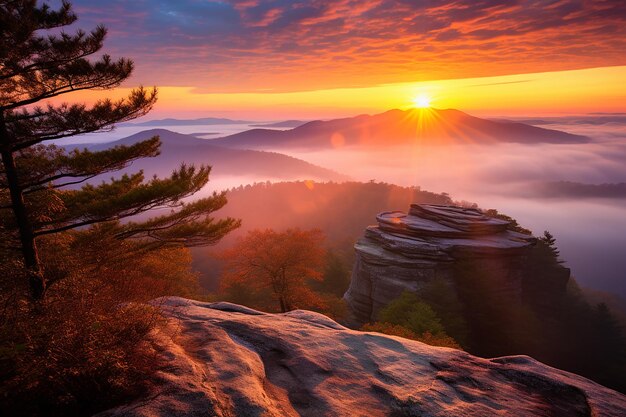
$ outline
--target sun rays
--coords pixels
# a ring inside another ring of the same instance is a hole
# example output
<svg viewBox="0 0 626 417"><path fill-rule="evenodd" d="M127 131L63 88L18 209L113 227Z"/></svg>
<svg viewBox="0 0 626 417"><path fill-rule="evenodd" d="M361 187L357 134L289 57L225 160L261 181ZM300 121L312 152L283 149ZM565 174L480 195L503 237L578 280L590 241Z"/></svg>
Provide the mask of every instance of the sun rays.
<svg viewBox="0 0 626 417"><path fill-rule="evenodd" d="M431 107L431 103L432 99L429 95L423 94L421 94L413 98L413 104L415 108L423 109Z"/></svg>

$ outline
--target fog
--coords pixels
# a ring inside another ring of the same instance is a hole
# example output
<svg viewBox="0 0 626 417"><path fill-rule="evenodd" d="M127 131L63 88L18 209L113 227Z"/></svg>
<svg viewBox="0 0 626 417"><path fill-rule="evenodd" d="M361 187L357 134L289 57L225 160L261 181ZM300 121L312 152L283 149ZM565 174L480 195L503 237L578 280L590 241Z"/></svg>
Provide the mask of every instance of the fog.
<svg viewBox="0 0 626 417"><path fill-rule="evenodd" d="M610 291L626 298L626 198L600 199L574 197L557 199L535 196L536 183L543 181L570 181L593 184L626 182L626 122L598 123L591 115L579 119L572 117L533 122L538 125L591 137L593 142L585 144L533 144L503 143L450 145L393 147L364 150L345 148L314 152L275 150L350 176L357 181L380 181L405 186L419 186L424 190L449 193L456 201L476 202L481 208L494 208L513 217L537 235L548 229L556 236L561 255L578 281L584 286ZM277 180L274 178L222 175L218 162L212 169L212 179L207 189L199 194L204 195L210 191L226 189L243 184ZM251 125L161 126L182 133L212 132L216 135L206 135L205 140L250 129ZM72 139L72 143L99 142L115 140L151 128L146 126L126 125L106 134L86 135ZM406 210L408 207L389 207L390 210Z"/></svg>
<svg viewBox="0 0 626 417"><path fill-rule="evenodd" d="M171 125L143 126L133 123L125 123L117 126L111 131L86 134L81 135L56 141L58 145L85 144L104 143L122 139L142 131L156 128L168 130L184 134L191 134L207 140L215 137L235 134L258 127L256 124L218 124L196 125ZM274 130L284 130L284 128L270 128Z"/></svg>
<svg viewBox="0 0 626 417"><path fill-rule="evenodd" d="M595 184L619 182L626 182L626 124L615 123L602 125L580 124L573 119L569 124L550 124L550 128L589 136L593 139L592 143L559 145L549 144L532 145L512 144L427 146L383 149L374 152L340 148L329 152L284 152L319 165L332 168L362 181L374 180L404 185L418 185L427 190L437 192L448 192L457 201L463 200L476 203L483 208L494 208L513 217L537 235L548 229L555 235L562 257L581 285L609 291L626 298L626 199L558 198L533 197L533 189L539 181L570 181ZM405 209L397 206L389 209Z"/></svg>

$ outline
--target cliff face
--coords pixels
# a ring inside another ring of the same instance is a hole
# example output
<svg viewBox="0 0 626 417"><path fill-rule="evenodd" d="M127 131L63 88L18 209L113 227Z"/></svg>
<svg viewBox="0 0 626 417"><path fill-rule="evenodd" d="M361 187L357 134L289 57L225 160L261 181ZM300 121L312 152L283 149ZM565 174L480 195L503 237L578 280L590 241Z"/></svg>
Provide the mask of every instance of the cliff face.
<svg viewBox="0 0 626 417"><path fill-rule="evenodd" d="M458 350L434 347L415 341L373 333L352 331L319 314L305 311L294 311L284 314L268 314L227 303L203 303L177 298L159 300L169 320L165 329L153 335L153 343L164 363L157 373L158 380L150 393L130 404L105 412L101 416L155 417L188 416L262 416L266 417L317 416L381 417L386 416L534 416L626 416L626 397L579 376L549 367L525 356L482 359Z"/></svg>
<svg viewBox="0 0 626 417"><path fill-rule="evenodd" d="M361 323L375 320L379 310L388 304L406 290L419 293L420 289L437 278L445 279L454 289L455 281L455 269L464 261L471 261L490 281L489 289L498 296L519 299L522 295L525 255L536 239L531 236L508 230L509 222L485 216L477 210L458 207L413 204L408 214L401 212L384 212L377 216L378 225L368 227L363 238L356 243L356 260L352 275L350 288L344 296L354 314L354 318Z"/></svg>

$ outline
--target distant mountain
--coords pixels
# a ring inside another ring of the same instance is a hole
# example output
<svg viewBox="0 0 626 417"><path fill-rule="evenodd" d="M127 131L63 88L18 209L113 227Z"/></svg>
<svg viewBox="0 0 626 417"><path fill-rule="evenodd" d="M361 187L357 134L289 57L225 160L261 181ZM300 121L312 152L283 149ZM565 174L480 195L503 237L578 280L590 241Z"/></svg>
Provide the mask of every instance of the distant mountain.
<svg viewBox="0 0 626 417"><path fill-rule="evenodd" d="M137 123L129 123L126 125L141 126L182 126L205 125L219 125L242 124L250 124L256 122L238 120L234 120L223 118L215 118L207 117L209 118L185 119L180 119L170 118L154 120Z"/></svg>
<svg viewBox="0 0 626 417"><path fill-rule="evenodd" d="M287 120L285 121L278 122L274 123L258 124L250 125L254 127L267 128L294 128L298 127L307 123L306 121L294 120Z"/></svg>
<svg viewBox="0 0 626 417"><path fill-rule="evenodd" d="M588 137L507 121L492 121L471 116L458 110L418 109L404 110L392 110L376 115L362 115L354 117L324 121L313 121L288 131L280 131L265 129L255 129L213 140L216 145L239 148L268 149L298 148L309 149L338 148L345 146L366 146L373 147L414 144L489 144L501 142L514 142L531 144L544 143L584 143L590 141Z"/></svg>
<svg viewBox="0 0 626 417"><path fill-rule="evenodd" d="M584 198L626 198L626 183L615 183L593 184L565 181L557 181L553 182L546 182L534 183L528 187L527 193L532 196L536 196L546 198L573 198L577 199Z"/></svg>
<svg viewBox="0 0 626 417"><path fill-rule="evenodd" d="M205 140L163 129L153 129L144 131L114 142L82 145L71 145L66 148L81 148L86 147L92 150L99 150L118 145L127 145L159 135L162 143L160 155L154 158L146 158L135 161L128 171L133 173L142 168L147 175L168 175L183 162L189 164L207 164L212 166L212 177L219 176L245 176L259 178L259 180L272 179L282 179L286 180L301 179L312 179L320 181L340 181L348 178L338 173L280 153L249 150L230 149L214 145L212 140Z"/></svg>
<svg viewBox="0 0 626 417"><path fill-rule="evenodd" d="M570 116L545 117L543 118L516 118L508 121L514 121L520 123L535 125L564 124L580 125L581 124L597 125L616 124L626 124L626 113L591 113L586 115ZM506 121L502 119L494 119L494 121Z"/></svg>

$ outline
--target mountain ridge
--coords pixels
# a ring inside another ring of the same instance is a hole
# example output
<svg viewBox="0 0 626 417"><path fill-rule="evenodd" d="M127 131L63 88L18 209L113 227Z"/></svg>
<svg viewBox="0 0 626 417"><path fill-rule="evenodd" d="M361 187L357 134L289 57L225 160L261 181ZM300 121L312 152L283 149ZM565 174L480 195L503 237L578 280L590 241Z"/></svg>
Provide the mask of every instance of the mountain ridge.
<svg viewBox="0 0 626 417"><path fill-rule="evenodd" d="M278 121L280 122L258 123L249 125L256 128L295 128L303 125L307 123L307 121L298 120L290 119L291 120Z"/></svg>
<svg viewBox="0 0 626 417"><path fill-rule="evenodd" d="M205 117L207 118L183 119L169 118L150 120L150 121L131 123L124 123L121 125L138 126L180 126L203 125L235 124L250 124L255 122L250 121L236 120L225 118Z"/></svg>
<svg viewBox="0 0 626 417"><path fill-rule="evenodd" d="M351 117L323 121L319 120L309 122L290 130L280 131L259 128L215 139L215 144L228 147L254 149L275 149L290 148L329 149L347 146L360 146L373 147L415 144L441 145L452 144L490 144L509 142L530 144L549 143L585 143L591 140L587 137L510 121L496 121L478 118L454 109L413 109L405 110L393 109L385 112L373 115L364 114Z"/></svg>
<svg viewBox="0 0 626 417"><path fill-rule="evenodd" d="M101 150L120 145L129 145L158 135L161 140L161 154L153 158L144 158L134 162L130 171L134 172L143 169L147 174L168 175L182 163L201 165L209 165L213 167L212 174L235 176L255 175L253 176L283 179L311 179L329 181L340 181L348 179L349 177L329 169L318 166L297 158L279 153L258 150L236 149L228 148L215 145L212 140L202 139L189 135L179 133L164 129L149 129L112 142L92 144L67 145L65 149L84 148L94 151Z"/></svg>

